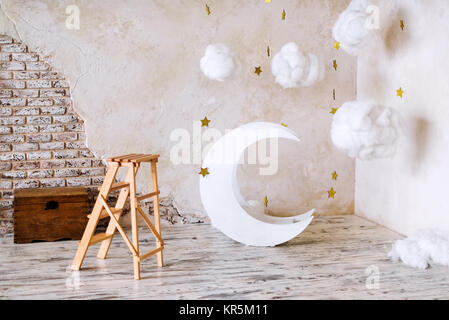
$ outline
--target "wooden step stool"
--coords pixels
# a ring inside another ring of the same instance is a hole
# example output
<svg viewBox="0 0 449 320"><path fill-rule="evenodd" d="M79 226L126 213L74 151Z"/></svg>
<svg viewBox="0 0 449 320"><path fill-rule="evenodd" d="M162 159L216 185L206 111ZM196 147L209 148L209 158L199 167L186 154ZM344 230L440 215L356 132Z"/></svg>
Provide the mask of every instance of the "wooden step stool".
<svg viewBox="0 0 449 320"><path fill-rule="evenodd" d="M164 245L161 235L159 203L159 194L156 165L160 155L146 154L129 154L108 159L108 170L91 214L88 215L89 219L72 264L72 270L80 270L82 264L89 246L102 242L97 255L98 259L105 259L117 228L133 255L134 269L134 279L140 280L140 262L153 254L157 254L157 262L159 267L163 267L163 256L162 252ZM137 212L139 212L156 239L157 248L141 256L139 252L138 223L137 225ZM143 162L149 162L151 165L152 183L152 192L148 194L138 197L136 195L136 175L140 166ZM128 196L130 199L130 208L132 232L132 244L120 224L119 220ZM153 196L154 220L154 226L139 205L138 202ZM110 221L105 233L94 234L96 228L99 220L109 216ZM106 201L111 191L121 189L115 208L110 208ZM120 182L114 183L117 172L120 167L128 167L128 172L124 182Z"/></svg>

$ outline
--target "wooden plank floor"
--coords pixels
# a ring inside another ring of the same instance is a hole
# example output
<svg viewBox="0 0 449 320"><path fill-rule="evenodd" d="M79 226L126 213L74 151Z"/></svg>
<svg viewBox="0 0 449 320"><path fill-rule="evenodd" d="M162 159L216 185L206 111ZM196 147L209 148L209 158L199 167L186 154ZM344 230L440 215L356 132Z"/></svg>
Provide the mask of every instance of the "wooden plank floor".
<svg viewBox="0 0 449 320"><path fill-rule="evenodd" d="M132 258L123 240L118 236L114 239L108 260L96 260L96 245L89 250L82 271L72 272L69 267L77 246L75 241L13 245L11 236L0 240L0 299L199 299L414 299L449 299L449 268L435 266L427 270L416 270L403 265L390 262L387 256L393 242L400 236L380 226L355 216L317 217L304 233L286 244L272 248L260 248L248 247L234 242L209 225L187 225L165 226L163 232L166 243L165 257L166 265L163 269L157 268L154 257L142 262L142 281L133 280ZM379 272L379 289L370 289L366 287L367 277L366 271L370 266ZM155 243L148 232L141 231L141 251L151 250Z"/></svg>

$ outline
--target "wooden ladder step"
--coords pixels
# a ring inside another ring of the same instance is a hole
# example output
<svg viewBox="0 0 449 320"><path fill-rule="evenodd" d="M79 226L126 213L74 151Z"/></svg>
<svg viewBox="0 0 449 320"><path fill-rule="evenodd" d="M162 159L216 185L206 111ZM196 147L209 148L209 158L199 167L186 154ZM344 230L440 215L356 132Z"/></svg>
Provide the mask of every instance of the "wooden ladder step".
<svg viewBox="0 0 449 320"><path fill-rule="evenodd" d="M161 246L147 253L140 256L139 255L139 260L141 261L155 254L164 249L164 246Z"/></svg>
<svg viewBox="0 0 449 320"><path fill-rule="evenodd" d="M89 246L93 245L99 242L101 242L107 239L109 239L113 237L113 234L101 233L99 233L93 236L92 237L89 243ZM80 241L78 241L78 244L80 244Z"/></svg>
<svg viewBox="0 0 449 320"><path fill-rule="evenodd" d="M112 191L117 190L123 188L129 187L129 183L127 182L116 182L118 183L113 183L111 186L109 190ZM101 190L101 187L99 187L98 190Z"/></svg>
<svg viewBox="0 0 449 320"><path fill-rule="evenodd" d="M100 215L99 219L103 219L104 218L109 217L109 215L107 211L105 210L107 209L103 209L100 214ZM113 214L120 213L124 210L123 209L117 208L111 208L111 211ZM91 218L91 214L90 214L86 217Z"/></svg>
<svg viewBox="0 0 449 320"><path fill-rule="evenodd" d="M160 193L159 189L157 192L153 192L137 197L137 201L141 201L148 198L152 197Z"/></svg>

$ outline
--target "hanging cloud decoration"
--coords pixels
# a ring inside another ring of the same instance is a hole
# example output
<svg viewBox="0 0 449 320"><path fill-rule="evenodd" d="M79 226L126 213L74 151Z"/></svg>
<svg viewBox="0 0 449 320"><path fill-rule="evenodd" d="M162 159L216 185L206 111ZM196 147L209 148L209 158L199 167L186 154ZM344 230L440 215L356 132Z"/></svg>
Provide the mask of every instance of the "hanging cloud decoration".
<svg viewBox="0 0 449 320"><path fill-rule="evenodd" d="M422 269L427 269L431 261L439 265L449 266L449 238L447 233L439 230L421 230L416 234L409 237L407 239L399 240L393 245L392 250L389 255L393 262L397 262L400 260L407 265L415 268Z"/></svg>
<svg viewBox="0 0 449 320"><path fill-rule="evenodd" d="M349 5L346 10L341 13L334 26L332 33L334 39L340 43L340 47L349 54L355 56L359 55L365 44L369 31L367 24L370 18L367 1L365 0L353 0Z"/></svg>
<svg viewBox="0 0 449 320"><path fill-rule="evenodd" d="M362 160L369 160L377 158L385 158L392 157L395 153L398 134L398 122L396 114L389 108L378 105L374 100L367 101L354 101L345 103L342 107L340 107L334 116L331 131L331 137L334 145L338 148L346 151L350 157Z"/></svg>
<svg viewBox="0 0 449 320"><path fill-rule="evenodd" d="M233 54L230 49L230 48L223 44L211 44L206 47L205 54L200 61L200 67L205 76L212 80L222 81L231 75L235 67L233 59Z"/></svg>
<svg viewBox="0 0 449 320"><path fill-rule="evenodd" d="M283 87L286 88L294 88L299 86L299 85L307 87L323 79L324 75L324 68L315 54L304 54L295 43L291 42L284 45L278 53L273 58L271 64L272 73L275 77L275 81Z"/></svg>

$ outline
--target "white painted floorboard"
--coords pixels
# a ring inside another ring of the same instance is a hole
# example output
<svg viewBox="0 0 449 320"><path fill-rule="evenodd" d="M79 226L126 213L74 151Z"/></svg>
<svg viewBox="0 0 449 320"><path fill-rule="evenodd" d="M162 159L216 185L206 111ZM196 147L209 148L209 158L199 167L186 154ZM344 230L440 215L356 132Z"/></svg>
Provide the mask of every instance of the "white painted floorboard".
<svg viewBox="0 0 449 320"><path fill-rule="evenodd" d="M355 216L317 217L305 232L286 244L272 248L261 248L247 247L231 240L207 224L164 226L163 235L167 245L164 254L166 266L160 270L156 265L155 257L142 261L142 281L133 280L132 257L121 237L116 234L107 260L96 260L96 252L99 244L90 248L81 271L73 273L69 268L77 246L76 241L14 245L11 237L0 239L0 299L318 299L449 299L449 268L436 266L426 270L416 270L401 264L394 264L386 257L393 242L401 236L378 225ZM380 272L380 289L366 289L367 276L365 272L368 266L376 266ZM148 230L141 230L141 252L150 251L154 246L154 241Z"/></svg>

